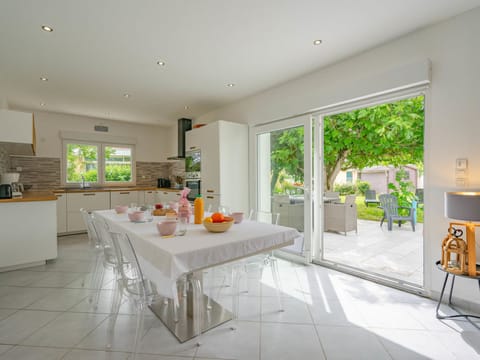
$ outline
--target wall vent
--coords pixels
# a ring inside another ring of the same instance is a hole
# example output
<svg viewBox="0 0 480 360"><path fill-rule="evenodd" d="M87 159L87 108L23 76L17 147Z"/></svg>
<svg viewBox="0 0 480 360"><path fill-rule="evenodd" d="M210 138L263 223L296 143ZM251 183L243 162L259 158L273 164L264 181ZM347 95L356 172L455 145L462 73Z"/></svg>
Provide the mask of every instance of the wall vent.
<svg viewBox="0 0 480 360"><path fill-rule="evenodd" d="M102 132L108 132L108 128L107 126L95 125L94 128L95 131Z"/></svg>

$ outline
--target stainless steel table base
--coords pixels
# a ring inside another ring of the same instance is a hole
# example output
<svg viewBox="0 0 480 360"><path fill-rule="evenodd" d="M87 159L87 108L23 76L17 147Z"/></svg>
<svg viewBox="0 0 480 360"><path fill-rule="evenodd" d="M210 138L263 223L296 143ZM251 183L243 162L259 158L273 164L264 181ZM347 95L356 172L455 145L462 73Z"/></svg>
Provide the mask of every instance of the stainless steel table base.
<svg viewBox="0 0 480 360"><path fill-rule="evenodd" d="M159 300L149 307L152 311L177 338L182 343L195 337L193 317L187 314L187 298L180 299L180 306L177 313L178 321L176 322L174 318L174 305L172 300L167 301ZM210 299L211 309L205 310L204 317L204 323L202 327L202 333L220 325L232 319L233 318L232 313L213 300ZM203 302L205 309L208 302L208 297L203 294Z"/></svg>

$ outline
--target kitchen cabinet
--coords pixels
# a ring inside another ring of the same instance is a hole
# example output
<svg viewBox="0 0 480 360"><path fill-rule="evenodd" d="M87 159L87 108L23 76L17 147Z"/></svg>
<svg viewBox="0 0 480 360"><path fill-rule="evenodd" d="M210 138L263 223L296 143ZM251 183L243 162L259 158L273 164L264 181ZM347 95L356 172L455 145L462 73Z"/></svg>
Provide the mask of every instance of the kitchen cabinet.
<svg viewBox="0 0 480 360"><path fill-rule="evenodd" d="M249 196L248 189L248 127L244 124L234 123L220 120L197 129L192 129L186 133L186 146L187 150L193 147L199 148L201 152L201 191L205 201L212 204L212 210L216 210L220 204L227 206L233 211L243 211L248 214L248 200Z"/></svg>
<svg viewBox="0 0 480 360"><path fill-rule="evenodd" d="M66 194L62 193L58 193L54 195L58 196L57 197L56 215L57 217L57 233L63 233L67 232L67 198Z"/></svg>
<svg viewBox="0 0 480 360"><path fill-rule="evenodd" d="M110 207L108 208L113 208L118 205L129 205L133 203L138 204L143 203L143 199L139 199L139 193L143 193L144 192L139 191L135 191L126 190L122 191L111 191L110 194Z"/></svg>
<svg viewBox="0 0 480 360"><path fill-rule="evenodd" d="M178 202L181 196L181 191L174 191L161 190L157 191L157 200L156 202L164 204L167 204L172 201L174 202Z"/></svg>
<svg viewBox="0 0 480 360"><path fill-rule="evenodd" d="M101 210L110 209L110 192L83 192L79 193L67 193L67 232L74 232L85 231L86 229L80 210L82 208L89 210Z"/></svg>
<svg viewBox="0 0 480 360"><path fill-rule="evenodd" d="M34 155L36 143L34 119L32 113L23 112L0 109L0 124L2 124L2 130L0 133L0 143L4 144L7 148L8 153L11 155Z"/></svg>
<svg viewBox="0 0 480 360"><path fill-rule="evenodd" d="M0 203L0 225L1 231L0 272L38 265L45 264L46 260L57 258L56 210L56 201L53 196L50 200L9 202Z"/></svg>
<svg viewBox="0 0 480 360"><path fill-rule="evenodd" d="M155 190L147 190L143 191L139 191L138 194L139 202L140 204L149 205L154 205L157 201L157 191Z"/></svg>

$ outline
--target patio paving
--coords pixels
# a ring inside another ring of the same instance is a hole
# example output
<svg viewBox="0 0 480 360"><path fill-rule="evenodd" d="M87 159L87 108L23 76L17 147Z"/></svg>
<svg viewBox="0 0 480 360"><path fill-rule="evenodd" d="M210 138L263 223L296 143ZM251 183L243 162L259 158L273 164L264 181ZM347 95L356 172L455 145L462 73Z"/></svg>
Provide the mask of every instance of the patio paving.
<svg viewBox="0 0 480 360"><path fill-rule="evenodd" d="M392 231L388 231L386 222L381 228L378 221L358 220L358 234L353 231L348 232L346 236L342 233L324 232L324 259L364 270L417 285L423 286L423 224L416 224L416 229L414 233L409 223L403 224L400 228L395 223Z"/></svg>

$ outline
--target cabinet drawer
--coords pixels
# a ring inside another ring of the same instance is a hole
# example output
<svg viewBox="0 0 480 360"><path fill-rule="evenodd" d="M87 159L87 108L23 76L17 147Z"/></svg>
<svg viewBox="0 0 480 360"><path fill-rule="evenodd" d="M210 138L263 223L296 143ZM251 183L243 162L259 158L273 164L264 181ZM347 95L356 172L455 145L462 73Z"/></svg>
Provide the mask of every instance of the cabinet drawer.
<svg viewBox="0 0 480 360"><path fill-rule="evenodd" d="M129 205L132 203L136 203L143 202L142 198L139 202L139 192L137 191L112 191L110 194L110 200L112 209L114 206L121 205Z"/></svg>
<svg viewBox="0 0 480 360"><path fill-rule="evenodd" d="M110 198L108 192L87 192L81 193L67 194L67 207L68 211L79 211L79 209L84 208L90 210L95 210L110 209Z"/></svg>

